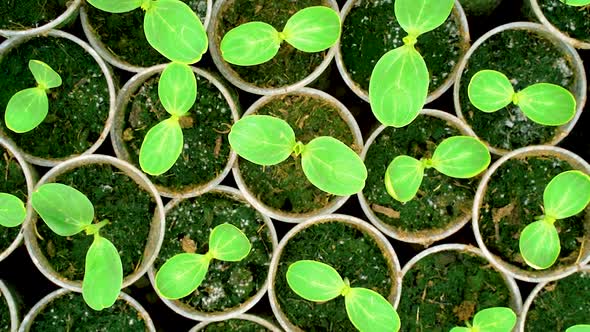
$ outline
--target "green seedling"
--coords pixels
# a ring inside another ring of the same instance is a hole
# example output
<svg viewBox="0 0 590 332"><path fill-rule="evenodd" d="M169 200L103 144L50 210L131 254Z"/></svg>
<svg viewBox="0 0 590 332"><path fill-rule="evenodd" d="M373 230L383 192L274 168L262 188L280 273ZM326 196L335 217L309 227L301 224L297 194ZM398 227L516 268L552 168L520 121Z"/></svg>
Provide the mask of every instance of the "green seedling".
<svg viewBox="0 0 590 332"><path fill-rule="evenodd" d="M277 164L285 160L291 155L295 157L301 156L302 170L312 184L322 190L335 195L345 196L354 194L363 188L367 177L367 170L359 156L349 147L335 138L324 136L315 138L307 144L296 142L295 133L286 121L266 115L251 115L242 118L232 126L229 136L230 145L241 157L256 164L265 166Z"/></svg>
<svg viewBox="0 0 590 332"><path fill-rule="evenodd" d="M466 322L467 327L455 327L450 330L450 332L511 332L515 326L517 318L515 313L510 308L502 307L492 307L494 308L489 308L479 311L474 317L472 325Z"/></svg>
<svg viewBox="0 0 590 332"><path fill-rule="evenodd" d="M344 296L347 315L354 326L361 332L385 332L398 331L401 325L399 316L390 302L377 292L364 288L351 287L348 278L343 279L336 270L329 265L320 262L309 260L301 260L289 265L286 275L288 285L296 294L309 301L318 302L324 302L329 301L341 295Z"/></svg>
<svg viewBox="0 0 590 332"><path fill-rule="evenodd" d="M391 162L386 171L385 176L385 185L388 193L395 199L401 202L407 202L414 198L422 182L425 169L430 168L434 168L438 171L448 176L456 178L470 178L477 175L487 168L491 160L490 154L485 145L475 138L467 136L455 136L443 140L434 152L432 158L423 158L419 160L409 156L403 155L398 156Z"/></svg>
<svg viewBox="0 0 590 332"><path fill-rule="evenodd" d="M563 3L567 5L574 6L585 6L590 5L590 0L559 0Z"/></svg>
<svg viewBox="0 0 590 332"><path fill-rule="evenodd" d="M543 194L543 207L544 215L537 217L537 221L530 224L525 227L520 236L519 243L520 252L525 262L530 266L536 269L546 269L553 265L556 261L559 255L561 249L559 235L557 229L554 225L556 221L573 216L583 211L590 201L590 176L579 171L573 170L560 173L552 179L546 187Z"/></svg>
<svg viewBox="0 0 590 332"><path fill-rule="evenodd" d="M249 22L234 28L225 34L220 45L222 57L229 63L242 66L249 66L261 64L270 60L277 54L282 42L285 41L298 50L305 52L319 52L329 48L337 42L341 31L341 24L339 14L329 7L321 6L316 6L302 9L289 18L282 32L277 31L273 26L263 22Z"/></svg>
<svg viewBox="0 0 590 332"><path fill-rule="evenodd" d="M540 83L534 84L519 92L515 92L509 79L503 74L499 72L491 70L483 70L478 72L472 77L468 87L468 96L472 104L481 111L488 113L495 112L507 106L512 103L518 106L527 118L542 125L551 126L555 126L562 125L570 121L574 117L576 110L576 101L571 92L560 86L548 83Z"/></svg>
<svg viewBox="0 0 590 332"><path fill-rule="evenodd" d="M13 195L5 193L0 193L0 226L9 227L15 227L21 225L24 221L26 217L26 209L23 202L17 197Z"/></svg>
<svg viewBox="0 0 590 332"><path fill-rule="evenodd" d="M417 117L427 99L430 76L424 59L415 48L419 36L435 29L444 23L449 16L454 5L454 0L396 0L394 4L395 15L402 28L408 35L403 38L404 45L386 53L379 59L372 72L369 87L369 96L371 108L376 118L385 126L402 127L408 125Z"/></svg>
<svg viewBox="0 0 590 332"><path fill-rule="evenodd" d="M94 217L94 207L88 198L81 192L67 185L56 183L50 183L39 186L33 193L31 200L32 206L52 231L61 236L67 237L75 235L83 231L88 235L93 235L94 239L86 255L85 270L82 286L82 294L85 301L91 308L98 311L112 306L119 296L123 280L123 272L121 259L117 250L110 241L99 234L100 229L109 224L109 220L103 220L97 223L93 223Z"/></svg>
<svg viewBox="0 0 590 332"><path fill-rule="evenodd" d="M193 253L187 253L177 254L165 262L156 275L156 288L163 297L170 299L180 299L190 294L198 288L204 279L208 270L209 265L212 259L233 262L240 261L250 254L251 244L246 235L238 228L228 223L224 223L215 227L210 234L209 239L209 251L204 255Z"/></svg>
<svg viewBox="0 0 590 332"><path fill-rule="evenodd" d="M33 130L44 120L48 113L49 104L47 93L49 89L55 88L61 86L62 80L58 73L45 63L38 60L30 60L28 64L29 68L35 79L38 87L28 88L20 91L13 95L8 102L5 114L5 122L7 127L11 130L17 133L24 133Z"/></svg>
<svg viewBox="0 0 590 332"><path fill-rule="evenodd" d="M567 331L564 332L590 332L590 325L586 324L581 324L573 326L572 326L565 330Z"/></svg>

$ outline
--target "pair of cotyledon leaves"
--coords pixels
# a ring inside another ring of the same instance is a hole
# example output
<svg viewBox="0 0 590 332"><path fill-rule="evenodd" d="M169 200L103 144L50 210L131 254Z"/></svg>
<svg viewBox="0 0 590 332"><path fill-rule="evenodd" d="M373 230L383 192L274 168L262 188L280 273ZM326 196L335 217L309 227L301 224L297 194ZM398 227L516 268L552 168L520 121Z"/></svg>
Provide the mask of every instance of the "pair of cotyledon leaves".
<svg viewBox="0 0 590 332"><path fill-rule="evenodd" d="M491 308L483 309L475 314L472 325L468 327L455 327L450 330L450 332L511 332L516 324L517 317L512 309L504 307L493 307Z"/></svg>
<svg viewBox="0 0 590 332"><path fill-rule="evenodd" d="M311 183L320 189L332 194L344 196L351 195L361 190L364 186L367 175L366 167L358 155L347 145L334 138L326 136L317 137L304 145L296 140L294 131L286 121L266 115L251 115L242 118L232 126L229 136L230 145L241 157L256 164L265 166L277 164L287 159L291 154L300 155L303 172Z"/></svg>
<svg viewBox="0 0 590 332"><path fill-rule="evenodd" d="M24 221L26 217L26 209L24 203L17 197L11 194L5 193L0 193L0 226L7 227L15 227L21 225Z"/></svg>

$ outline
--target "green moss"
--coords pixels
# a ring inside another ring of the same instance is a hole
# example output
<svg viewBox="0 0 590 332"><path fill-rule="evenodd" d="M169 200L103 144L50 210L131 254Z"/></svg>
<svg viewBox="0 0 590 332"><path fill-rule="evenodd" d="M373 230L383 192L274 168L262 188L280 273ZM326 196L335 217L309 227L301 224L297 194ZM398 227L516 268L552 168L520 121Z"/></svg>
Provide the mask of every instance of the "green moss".
<svg viewBox="0 0 590 332"><path fill-rule="evenodd" d="M232 319L223 321L210 323L201 331L206 332L224 332L228 331L237 332L265 332L270 330L254 322L246 320L240 319Z"/></svg>
<svg viewBox="0 0 590 332"><path fill-rule="evenodd" d="M0 193L8 193L16 196L24 202L27 200L27 185L25 176L18 162L15 157L2 147L0 147ZM21 227L6 227L0 226L0 253L7 249L17 237Z"/></svg>
<svg viewBox="0 0 590 332"><path fill-rule="evenodd" d="M558 0L538 0L538 4L547 20L565 34L571 37L590 44L590 6L583 7L567 5Z"/></svg>
<svg viewBox="0 0 590 332"><path fill-rule="evenodd" d="M0 331L10 331L11 324L11 320L10 313L7 300L6 299L2 293L0 291Z"/></svg>
<svg viewBox="0 0 590 332"><path fill-rule="evenodd" d="M44 25L55 19L67 10L69 0L5 0L0 2L0 29L15 30L23 30Z"/></svg>

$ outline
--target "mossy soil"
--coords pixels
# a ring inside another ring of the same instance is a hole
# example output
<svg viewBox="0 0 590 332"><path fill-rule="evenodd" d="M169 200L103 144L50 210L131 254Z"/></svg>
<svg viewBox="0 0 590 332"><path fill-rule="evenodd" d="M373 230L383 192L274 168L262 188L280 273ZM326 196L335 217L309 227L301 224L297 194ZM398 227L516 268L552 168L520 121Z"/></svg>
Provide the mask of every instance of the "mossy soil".
<svg viewBox="0 0 590 332"><path fill-rule="evenodd" d="M27 200L27 185L24 173L18 162L10 152L2 147L0 147L0 193L6 193L14 195L20 199L24 204ZM0 226L0 253L7 249L17 237L21 227L6 227Z"/></svg>
<svg viewBox="0 0 590 332"><path fill-rule="evenodd" d="M159 176L149 176L151 181L157 185L175 191L182 192L207 183L217 177L224 169L229 159L230 149L228 134L233 121L231 110L227 101L217 87L203 77L196 75L197 81L197 100L187 114L181 118L181 123L184 140L184 144L182 152L175 164L169 171ZM160 102L158 95L158 88L159 76L149 79L132 95L125 110L123 140L133 164L139 167L139 153L145 136L150 129L160 122L170 117Z"/></svg>
<svg viewBox="0 0 590 332"><path fill-rule="evenodd" d="M263 203L269 207L286 213L299 214L309 213L322 208L326 206L337 197L319 189L309 182L302 169L300 157L295 158L291 156L286 160L274 166L259 166L240 157L239 162L239 168L245 183L249 190ZM314 138L321 136L330 136L338 139L358 152L362 148L353 144L354 140L351 129L346 122L340 115L336 106L327 100L303 94L290 94L273 98L259 109L255 114L264 115L270 115L284 120L294 129L296 140L307 144Z"/></svg>
<svg viewBox="0 0 590 332"><path fill-rule="evenodd" d="M85 194L94 206L95 217L94 223L107 219L111 223L100 229L100 235L112 242L117 249L121 258L124 276L133 273L141 263L156 205L152 197L128 176L119 169L107 164L92 164L77 168L57 177L54 182L69 185ZM86 254L93 240L93 236L88 236L84 232L68 237L61 237L51 231L43 221L39 218L36 223L36 229L40 238L37 239L41 250L55 271L70 280L83 280Z"/></svg>
<svg viewBox="0 0 590 332"><path fill-rule="evenodd" d="M536 217L543 215L543 191L552 178L562 172L573 169L568 162L548 155L547 157L529 157L509 160L497 169L489 181L480 212L479 226L481 235L486 246L492 253L499 256L506 261L528 271L536 271L524 262L519 250L519 237L523 229L529 224L535 221ZM559 233L561 251L558 259L552 269L573 264L578 260L583 240L586 247L590 242L587 237L590 232L590 207L575 216L557 221L555 225Z"/></svg>
<svg viewBox="0 0 590 332"><path fill-rule="evenodd" d="M228 262L217 260L211 262L205 278L201 285L191 295L178 300L201 312L222 312L236 307L243 303L253 296L260 290L267 278L270 261L273 251L271 234L260 213L248 204L225 194L217 192L210 192L200 196L182 201L167 213L165 238L159 254L154 264L156 270L162 266L164 262L177 254L185 252L193 252L199 254L207 254L209 237L212 229L216 226L225 223L229 223L237 227L245 233L252 245L251 251L246 258L238 262Z"/></svg>
<svg viewBox="0 0 590 332"><path fill-rule="evenodd" d="M225 332L229 331L236 332L266 332L270 330L265 327L254 322L248 320L238 319L232 319L219 322L215 322L208 324L205 328L200 331L205 332Z"/></svg>
<svg viewBox="0 0 590 332"><path fill-rule="evenodd" d="M416 331L445 332L456 326L465 326L466 321L472 321L474 314L483 309L493 307L510 307L511 301L510 291L500 273L494 269L485 259L470 253L452 250L435 253L422 259L407 272L403 279L401 300L397 310L402 323L401 331Z"/></svg>
<svg viewBox="0 0 590 332"><path fill-rule="evenodd" d="M134 66L144 67L148 67L159 64L170 62L152 47L146 39L143 27L145 12L140 8L124 13L115 14L102 11L88 4L86 7L89 24L93 29L97 37L105 46L112 53L122 61ZM203 23L205 18L207 9L207 0L180 0L190 6Z"/></svg>
<svg viewBox="0 0 590 332"><path fill-rule="evenodd" d="M367 151L365 162L368 172L368 177L363 192L369 206L380 220L394 227L401 232L412 232L441 229L470 213L479 178L467 179L456 179L445 175L432 168L426 169L424 178L416 197L407 203L400 203L388 194L384 182L384 178L387 167L396 156L403 155L408 155L417 159L426 158L431 158L436 148L444 139L462 134L459 130L444 120L431 116L421 115L408 126L401 128L386 127L376 138Z"/></svg>
<svg viewBox="0 0 590 332"><path fill-rule="evenodd" d="M403 45L402 39L408 34L400 26L394 14L393 1L377 0L360 0L352 7L343 24L341 42L341 51L344 64L353 81L360 86L363 90L368 91L370 78L374 67L379 59L387 52ZM424 58L430 74L430 80L429 91L432 92L441 86L453 71L462 56L469 48L469 44L463 41L460 31L460 22L458 16L453 13L439 28L420 36L415 47Z"/></svg>
<svg viewBox="0 0 590 332"><path fill-rule="evenodd" d="M538 4L547 20L559 30L571 37L590 44L590 7L588 6L583 7L567 5L558 0L538 0Z"/></svg>
<svg viewBox="0 0 590 332"><path fill-rule="evenodd" d="M61 76L63 82L61 86L48 91L49 108L47 117L38 127L26 133L18 134L6 128L4 121L0 121L0 130L16 142L22 150L34 156L44 158L65 158L75 154L81 154L92 146L99 138L105 126L109 111L109 94L106 80L98 64L81 46L64 38L48 37L36 37L12 49L0 59L0 117L4 118L5 106L13 95L19 91L37 85L28 67L29 60L39 60L45 62Z"/></svg>
<svg viewBox="0 0 590 332"><path fill-rule="evenodd" d="M70 0L4 0L0 2L0 29L13 30L23 30L33 28L44 25L55 19L67 10Z"/></svg>
<svg viewBox="0 0 590 332"><path fill-rule="evenodd" d="M334 221L330 221L313 225L301 231L288 241L281 255L275 280L275 290L279 306L291 323L306 331L352 331L356 330L349 320L345 308L344 297L340 296L333 300L322 303L307 301L293 292L288 285L286 279L286 273L289 266L299 260L314 260L325 263L331 266L344 278L348 278L352 287L361 287L372 289L388 299L395 286L395 272L390 270L387 260L375 240L366 233L348 224Z"/></svg>
<svg viewBox="0 0 590 332"><path fill-rule="evenodd" d="M311 74L322 62L327 52L307 53L297 50L286 42L283 42L276 56L268 62L254 66L244 66L230 65L233 70L243 80L262 88L274 88L283 87L298 82ZM293 1L281 0L277 1L257 0L229 0L220 11L219 23L216 27L217 45L219 45L224 35L233 28L245 23L253 21L260 21L270 24L278 31L282 31L288 19L299 10L312 6L329 6L328 0L303 0Z"/></svg>
<svg viewBox="0 0 590 332"><path fill-rule="evenodd" d="M525 146L548 143L556 134L558 127L541 125L527 119L517 105L511 104L504 108L492 113L486 113L477 109L470 103L467 91L469 83L473 75L481 70L487 69L500 71L506 75L511 81L515 91L520 91L533 84L542 82L560 85L574 93L575 81L573 58L567 56L549 40L539 34L521 29L517 30L507 30L492 36L477 48L470 58L461 78L459 95L461 108L464 118L482 140L486 141L493 147L509 150L513 150Z"/></svg>
<svg viewBox="0 0 590 332"><path fill-rule="evenodd" d="M7 300L6 299L3 293L0 292L0 331L5 332L6 332L10 331L11 325L11 320L10 313Z"/></svg>

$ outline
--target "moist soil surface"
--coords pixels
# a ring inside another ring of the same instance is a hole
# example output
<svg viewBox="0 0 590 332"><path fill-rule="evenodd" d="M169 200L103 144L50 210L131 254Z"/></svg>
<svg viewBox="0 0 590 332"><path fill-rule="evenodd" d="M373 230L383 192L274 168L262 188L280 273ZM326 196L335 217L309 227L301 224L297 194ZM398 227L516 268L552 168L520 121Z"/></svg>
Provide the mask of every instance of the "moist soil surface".
<svg viewBox="0 0 590 332"><path fill-rule="evenodd" d="M4 332L5 331L10 331L11 323L10 311L9 310L8 303L3 293L0 292L0 331Z"/></svg>
<svg viewBox="0 0 590 332"><path fill-rule="evenodd" d="M340 296L333 300L322 303L307 301L293 292L288 285L286 279L286 273L289 266L299 260L315 260L330 265L344 278L348 278L352 287L363 287L376 291L387 299L395 285L395 280L382 251L372 237L352 226L341 222L330 221L308 227L289 240L282 253L275 279L275 290L279 305L291 323L306 331L352 331L356 330L349 320L345 308L344 297Z"/></svg>
<svg viewBox="0 0 590 332"><path fill-rule="evenodd" d="M55 19L66 11L70 0L4 0L0 2L0 29L13 30L23 30L38 27L46 24Z"/></svg>
<svg viewBox="0 0 590 332"><path fill-rule="evenodd" d="M39 60L45 62L62 77L62 86L48 90L49 109L47 117L38 127L26 133L20 134L15 133L5 127L4 121L0 121L0 130L15 141L22 150L36 157L49 158L63 158L82 153L91 147L99 138L105 126L109 111L109 94L106 80L96 61L80 46L73 42L63 38L47 37L40 37L31 39L8 52L0 61L0 117L4 118L5 106L13 95L19 91L37 85L28 67L29 60Z"/></svg>
<svg viewBox="0 0 590 332"><path fill-rule="evenodd" d="M543 215L543 193L549 181L559 173L573 169L566 161L553 157L528 157L524 159L510 159L497 170L489 181L480 212L479 228L486 247L494 254L499 256L504 260L520 268L530 271L536 271L524 262L519 250L519 237L523 229L529 224L535 221L536 217ZM588 242L587 238L590 233L590 207L575 216L557 221L555 225L558 231L561 247L560 257L551 269L556 269L562 266L574 264L579 257L582 240Z"/></svg>
<svg viewBox="0 0 590 332"><path fill-rule="evenodd" d="M14 195L20 199L24 203L27 199L27 185L25 176L18 162L9 151L0 146L0 193L6 193ZM8 248L16 238L22 227L6 227L0 226L0 253Z"/></svg>
<svg viewBox="0 0 590 332"><path fill-rule="evenodd" d="M455 326L465 326L465 321L472 321L474 314L483 309L497 306L510 307L510 291L500 273L493 269L491 265L484 259L471 253L452 250L432 254L422 259L407 272L403 279L401 300L397 310L402 323L401 331L421 331L446 332Z"/></svg>
<svg viewBox="0 0 590 332"><path fill-rule="evenodd" d="M403 45L402 39L408 34L400 26L395 17L393 1L387 0L359 0L347 16L343 24L341 42L341 51L344 64L353 81L368 93L370 77L374 67L380 58L387 52ZM423 57L430 72L430 80L429 91L432 92L441 86L452 72L462 56L469 47L469 43L464 43L459 31L460 23L459 18L453 12L441 26L434 30L420 36L415 47Z"/></svg>
<svg viewBox="0 0 590 332"><path fill-rule="evenodd" d="M291 156L286 160L274 166L259 166L240 157L239 162L239 168L245 183L253 195L269 207L287 213L300 214L309 213L324 207L337 197L323 191L311 184L303 172L300 157L295 158ZM287 121L294 131L297 140L307 144L314 138L321 136L330 136L340 140L358 152L361 147L353 146L353 136L350 128L344 119L340 117L336 106L325 100L307 95L296 95L293 94L274 98L259 109L255 114L264 115L270 115Z"/></svg>
<svg viewBox="0 0 590 332"><path fill-rule="evenodd" d="M558 0L538 0L538 4L547 20L559 30L572 38L588 43L590 43L590 7L570 6Z"/></svg>
<svg viewBox="0 0 590 332"><path fill-rule="evenodd" d="M230 147L227 135L233 121L232 114L228 103L221 92L210 82L197 74L197 100L187 114L181 118L181 123L184 140L184 146L181 154L172 168L160 176L148 176L154 184L171 190L180 192L189 190L193 187L206 184L218 176L226 166L230 153ZM124 125L123 140L133 164L139 168L139 153L145 136L152 127L171 116L163 107L158 96L159 76L147 80L132 96L126 107Z"/></svg>
<svg viewBox="0 0 590 332"><path fill-rule="evenodd" d="M492 36L481 45L477 49L471 56L461 78L460 95L461 110L464 118L482 140L486 141L493 147L509 150L513 150L525 146L548 143L555 135L558 127L540 125L528 119L517 106L511 104L504 108L492 113L485 113L475 108L469 101L467 90L472 76L481 70L487 69L500 71L508 77L517 92L533 84L543 82L559 85L574 93L575 79L573 59L566 55L551 42L541 35L523 30L507 30Z"/></svg>
<svg viewBox="0 0 590 332"><path fill-rule="evenodd" d="M211 323L201 330L203 332L225 332L229 331L236 332L266 332L270 330L265 327L254 322L248 320L238 319L231 319L224 321Z"/></svg>
<svg viewBox="0 0 590 332"><path fill-rule="evenodd" d="M100 235L112 242L117 249L121 258L124 276L133 273L141 263L156 205L150 194L142 189L129 177L116 167L106 164L91 164L60 175L54 182L69 185L85 194L94 206L95 216L94 223L107 219L110 223L100 229ZM42 251L55 271L70 280L82 280L84 275L84 266L86 254L93 240L93 236L88 236L84 232L68 237L61 237L51 231L42 220L38 219L36 223L36 228L39 235L38 242Z"/></svg>
<svg viewBox="0 0 590 332"><path fill-rule="evenodd" d="M157 259L154 264L156 270L162 266L165 261L180 253L187 252L202 254L206 254L209 249L208 244L210 233L215 226L225 223L229 223L237 227L244 232L251 242L252 246L250 254L244 259L238 262L228 262L217 260L212 260L205 278L201 285L192 294L179 300L201 312L221 312L238 306L256 294L260 290L267 278L270 261L273 250L270 230L265 225L261 215L247 203L237 200L230 196L218 192L204 194L200 196L182 201L167 213L165 239Z"/></svg>
<svg viewBox="0 0 590 332"><path fill-rule="evenodd" d="M274 88L283 87L298 82L311 74L322 62L327 52L307 53L297 50L286 42L283 42L276 56L271 60L263 64L252 66L242 66L230 65L234 72L243 80L262 88ZM219 45L224 35L230 30L242 24L253 21L260 21L270 24L278 31L282 31L288 19L299 10L309 7L322 5L328 6L329 2L325 0L272 1L264 0L229 0L220 11L219 23L216 27L217 45Z"/></svg>
<svg viewBox="0 0 590 332"><path fill-rule="evenodd" d="M455 221L470 213L479 178L469 179L456 179L445 175L432 168L426 169L424 178L416 197L407 203L400 203L388 194L384 182L384 178L387 167L396 156L403 155L408 155L417 159L426 158L431 158L436 148L444 139L462 134L459 130L444 120L431 116L421 115L408 126L401 128L388 127L378 135L367 152L365 162L368 172L367 184L362 191L369 206L380 220L394 227L401 232L412 232L444 228Z"/></svg>

